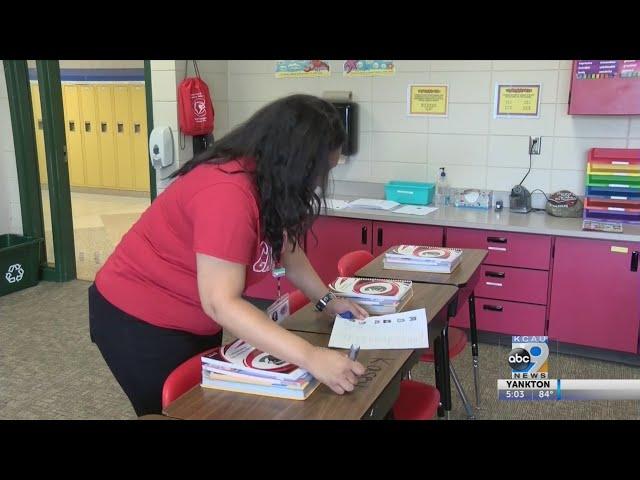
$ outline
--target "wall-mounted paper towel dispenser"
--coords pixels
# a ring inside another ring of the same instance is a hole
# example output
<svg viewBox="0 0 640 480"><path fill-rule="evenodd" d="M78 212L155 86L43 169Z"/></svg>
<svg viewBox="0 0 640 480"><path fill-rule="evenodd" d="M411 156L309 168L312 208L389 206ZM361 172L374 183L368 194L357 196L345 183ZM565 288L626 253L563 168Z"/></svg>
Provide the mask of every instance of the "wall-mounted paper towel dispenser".
<svg viewBox="0 0 640 480"><path fill-rule="evenodd" d="M345 156L349 156L358 152L358 105L352 101L352 92L348 91L327 91L323 93L323 97L333 105L337 110L341 118L344 129L347 137L341 153Z"/></svg>
<svg viewBox="0 0 640 480"><path fill-rule="evenodd" d="M342 154L346 156L350 156L358 152L358 105L351 101L343 101L331 100L331 102L337 110L340 115L347 136L344 146L343 144Z"/></svg>

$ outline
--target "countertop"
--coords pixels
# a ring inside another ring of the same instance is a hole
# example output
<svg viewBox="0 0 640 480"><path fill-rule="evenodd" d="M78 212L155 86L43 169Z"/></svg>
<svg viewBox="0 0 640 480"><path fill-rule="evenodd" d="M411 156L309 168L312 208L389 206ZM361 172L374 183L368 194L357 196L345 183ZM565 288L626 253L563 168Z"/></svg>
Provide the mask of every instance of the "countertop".
<svg viewBox="0 0 640 480"><path fill-rule="evenodd" d="M640 226L636 225L623 224L624 233L612 233L589 231L582 230L582 218L564 218L551 216L544 211L533 211L527 214L511 213L508 209L500 211L452 207L441 207L427 215L412 215L395 213L391 211L356 209L348 208L336 210L322 208L322 214L329 216L417 224L479 229L536 234L620 241L640 242ZM350 201L361 197L352 197L344 195L335 195L331 198ZM376 198L372 196L366 198Z"/></svg>

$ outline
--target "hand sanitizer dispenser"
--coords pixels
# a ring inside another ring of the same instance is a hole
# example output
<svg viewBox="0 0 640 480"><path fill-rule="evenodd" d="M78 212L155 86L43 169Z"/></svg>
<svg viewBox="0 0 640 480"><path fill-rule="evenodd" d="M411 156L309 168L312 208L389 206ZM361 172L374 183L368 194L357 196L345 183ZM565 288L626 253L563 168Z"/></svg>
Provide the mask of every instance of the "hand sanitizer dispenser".
<svg viewBox="0 0 640 480"><path fill-rule="evenodd" d="M155 127L152 131L149 138L149 152L151 164L156 170L156 181L158 189L166 188L169 182L168 178L177 168L177 162L174 161L174 146L172 133L170 127Z"/></svg>

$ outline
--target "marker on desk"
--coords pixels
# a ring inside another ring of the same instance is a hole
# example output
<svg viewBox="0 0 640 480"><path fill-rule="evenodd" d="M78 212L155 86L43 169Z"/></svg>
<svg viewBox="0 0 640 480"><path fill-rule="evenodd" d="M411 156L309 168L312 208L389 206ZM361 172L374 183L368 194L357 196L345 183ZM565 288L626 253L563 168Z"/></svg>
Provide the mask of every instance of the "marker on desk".
<svg viewBox="0 0 640 480"><path fill-rule="evenodd" d="M348 357L350 360L355 361L358 355L360 348L359 346L356 346L352 344L350 348L350 349Z"/></svg>

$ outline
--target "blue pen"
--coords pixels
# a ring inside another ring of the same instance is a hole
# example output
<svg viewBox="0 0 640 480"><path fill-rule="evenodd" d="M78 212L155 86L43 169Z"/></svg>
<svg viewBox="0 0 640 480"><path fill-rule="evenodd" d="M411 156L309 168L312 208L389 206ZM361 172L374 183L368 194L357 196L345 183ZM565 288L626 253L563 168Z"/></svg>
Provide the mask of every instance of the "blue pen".
<svg viewBox="0 0 640 480"><path fill-rule="evenodd" d="M353 315L350 310L339 314L342 318L347 319L353 319Z"/></svg>

